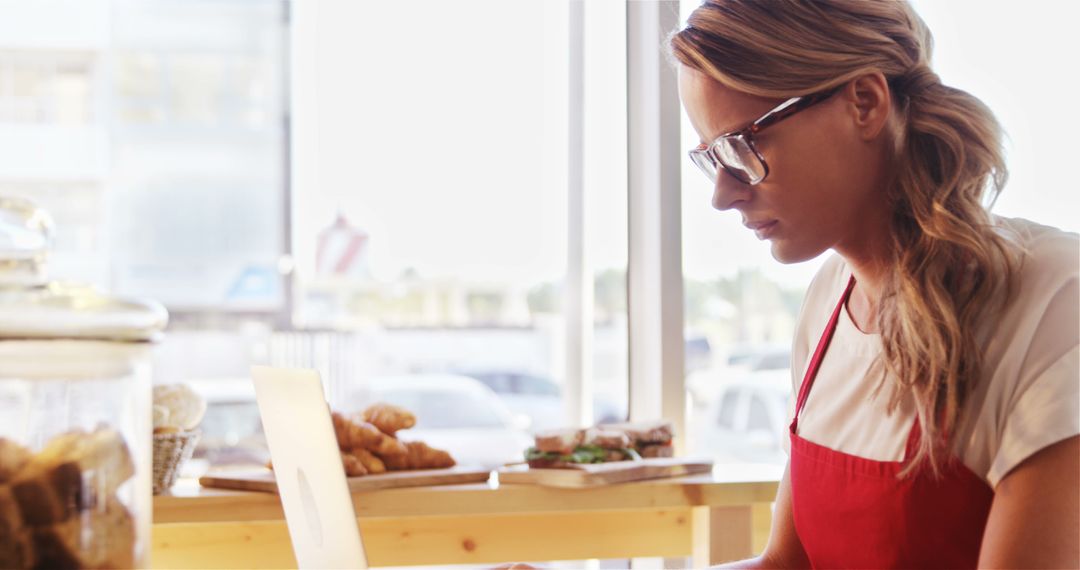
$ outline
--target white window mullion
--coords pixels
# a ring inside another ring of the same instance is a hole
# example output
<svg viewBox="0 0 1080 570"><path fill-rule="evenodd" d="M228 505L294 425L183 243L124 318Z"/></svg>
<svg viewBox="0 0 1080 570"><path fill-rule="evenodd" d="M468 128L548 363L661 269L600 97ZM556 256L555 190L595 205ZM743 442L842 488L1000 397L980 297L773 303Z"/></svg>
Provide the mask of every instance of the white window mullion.
<svg viewBox="0 0 1080 570"><path fill-rule="evenodd" d="M593 421L593 391L592 366L593 344L593 272L590 259L586 223L589 208L584 182L584 130L585 79L584 28L585 9L583 0L570 0L568 8L568 32L569 48L568 73L567 144L568 232L565 317L566 321L566 388L564 404L569 425L589 426Z"/></svg>
<svg viewBox="0 0 1080 570"><path fill-rule="evenodd" d="M664 56L663 45L667 34L678 25L678 2L665 0L628 0L627 7L629 239L628 297L630 348L630 415L633 420L665 418L675 423L679 451L684 446L686 429L686 401L684 377L683 286L681 243L679 144L679 107L675 71Z"/></svg>

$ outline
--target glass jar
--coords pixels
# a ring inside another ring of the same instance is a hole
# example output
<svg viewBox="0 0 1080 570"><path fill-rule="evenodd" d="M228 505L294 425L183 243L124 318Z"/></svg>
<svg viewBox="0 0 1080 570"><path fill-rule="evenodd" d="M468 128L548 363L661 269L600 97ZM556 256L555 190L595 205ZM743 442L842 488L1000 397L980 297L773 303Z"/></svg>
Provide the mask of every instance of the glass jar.
<svg viewBox="0 0 1080 570"><path fill-rule="evenodd" d="M51 231L48 215L27 202L0 197L0 568L127 568L148 566L151 513L151 369L149 350L167 323L167 312L155 302L116 299L87 288L46 282L44 268Z"/></svg>

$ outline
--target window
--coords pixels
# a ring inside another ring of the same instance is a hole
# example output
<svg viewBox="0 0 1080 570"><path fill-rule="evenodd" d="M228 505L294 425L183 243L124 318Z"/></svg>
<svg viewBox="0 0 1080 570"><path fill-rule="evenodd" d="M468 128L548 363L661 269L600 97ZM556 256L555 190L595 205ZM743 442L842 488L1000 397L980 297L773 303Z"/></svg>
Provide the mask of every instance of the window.
<svg viewBox="0 0 1080 570"><path fill-rule="evenodd" d="M788 370L791 364L790 351L783 351L764 354L753 363L753 370L757 371L764 370Z"/></svg>
<svg viewBox="0 0 1080 570"><path fill-rule="evenodd" d="M511 394L519 391L514 384L511 377L505 374L491 373L492 374L468 372L465 375L479 380L498 394Z"/></svg>
<svg viewBox="0 0 1080 570"><path fill-rule="evenodd" d="M730 429L735 429L735 418L739 401L742 393L733 389L724 393L719 409L717 420L717 425L723 428Z"/></svg>
<svg viewBox="0 0 1080 570"><path fill-rule="evenodd" d="M435 388L411 390L391 389L377 392L372 401L383 401L404 407L414 412L417 417L417 429L447 429L498 428L507 427L504 415L500 414L497 401L463 391L454 391Z"/></svg>
<svg viewBox="0 0 1080 570"><path fill-rule="evenodd" d="M547 379L528 375L521 375L514 379L515 392L525 395L554 396L559 396L559 387Z"/></svg>
<svg viewBox="0 0 1080 570"><path fill-rule="evenodd" d="M1006 156L1010 175L1007 185L993 211L999 215L1024 218L1070 231L1080 231L1080 198L1062 183L1060 166L1074 160L1075 142L1073 135L1080 126L1080 117L1068 113L1048 122L1041 112L1049 93L1075 93L1080 87L1080 79L1075 74L1063 73L1054 65L1060 58L1076 53L1074 22L1080 17L1080 6L1069 2L1049 3L1037 11L1017 11L1009 2L983 2L968 0L942 3L925 0L914 0L913 4L934 34L934 67L945 83L969 91L989 106L1004 127ZM1001 42L1001 30L1009 30L1010 42Z"/></svg>
<svg viewBox="0 0 1080 570"><path fill-rule="evenodd" d="M108 98L110 151L114 158L110 173L112 289L119 293L156 298L175 312L199 313L244 311L276 314L284 307L284 290L279 267L285 244L284 200L286 169L282 162L285 148L285 4L279 0L247 2L186 2L175 0L130 1L114 0L110 58L115 69Z"/></svg>
<svg viewBox="0 0 1080 570"><path fill-rule="evenodd" d="M523 425L566 426L568 399L588 384L595 419L622 420L627 414L625 6L620 3L426 2L410 5L332 0L315 3L280 0L103 0L91 3L61 0L62 11L79 17L62 33L5 26L0 65L0 149L8 159L0 167L0 192L29 196L54 214L58 225L53 277L90 282L114 293L158 299L170 309L172 324L156 356L156 382L191 382L210 402L200 458L212 463L263 463L247 369L251 363L318 367L332 403L345 409L363 404L362 390L390 377L449 377L471 388L430 393L464 405L470 413L419 420L432 430L451 427L463 417L510 432L499 461L517 460L530 439ZM8 6L10 21L47 22L40 6ZM406 16L423 43L404 41L394 22ZM418 388L407 397L432 414L431 398ZM574 286L565 277L576 254L583 279ZM582 319L581 338L571 337L569 314ZM588 349L577 357L566 349L573 342ZM491 25L494 16L515 26Z"/></svg>
<svg viewBox="0 0 1080 570"><path fill-rule="evenodd" d="M18 50L5 50L0 56L0 122L10 124L63 125L84 125L91 122L94 97L92 87L97 71L95 58L91 56L66 53L46 53Z"/></svg>
<svg viewBox="0 0 1080 570"><path fill-rule="evenodd" d="M411 36L427 38L421 43L403 41L398 28L376 24L401 18L406 8L396 4L334 1L294 5L295 77L293 97L295 304L293 319L297 329L353 330L365 343L351 351L361 365L352 375L330 381L362 386L388 374L414 377L446 373L493 390L501 415L527 416L532 428L567 425L568 310L566 274L574 242L568 242L574 192L585 192L582 241L591 251L593 287L584 292L595 309L590 359L596 394L613 394L614 406L625 408L625 224L625 199L609 173L626 174L619 143L625 117L607 101L626 98L618 70L624 67L616 19L585 39L580 64L587 70L578 101L569 96L571 50L568 3L426 2L421 17L410 17ZM580 190L569 187L572 129L582 130L585 159ZM516 448L494 461L517 460L531 439L519 430ZM574 106L596 103L596 111L575 124L569 120ZM599 22L618 5L608 4L583 14ZM437 408L417 410L419 422L447 428L452 422L419 417ZM418 405L435 401L418 389L413 400ZM491 26L492 13L516 25ZM356 408L357 401L338 400L337 407ZM387 45L394 45L394 57L386 57Z"/></svg>
<svg viewBox="0 0 1080 570"><path fill-rule="evenodd" d="M774 429L767 406L760 396L756 395L752 395L750 399L749 415L747 422L747 427L748 431L761 431L772 432Z"/></svg>

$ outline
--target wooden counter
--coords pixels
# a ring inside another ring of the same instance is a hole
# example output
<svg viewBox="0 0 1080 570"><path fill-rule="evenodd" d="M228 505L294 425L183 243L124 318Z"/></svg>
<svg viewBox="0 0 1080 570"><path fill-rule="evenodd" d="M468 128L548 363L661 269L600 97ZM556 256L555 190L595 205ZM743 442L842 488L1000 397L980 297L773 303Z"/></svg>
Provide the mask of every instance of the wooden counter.
<svg viewBox="0 0 1080 570"><path fill-rule="evenodd" d="M764 467L731 469L720 466L710 475L641 482L591 489L558 489L524 485L499 485L495 477L489 483L380 490L352 495L370 565L378 566L492 563L511 561L693 556L695 567L752 555L763 548L770 521L770 509L783 468ZM271 568L296 567L280 502L274 494L204 489L193 485L177 487L171 494L155 497L151 556L154 568Z"/></svg>

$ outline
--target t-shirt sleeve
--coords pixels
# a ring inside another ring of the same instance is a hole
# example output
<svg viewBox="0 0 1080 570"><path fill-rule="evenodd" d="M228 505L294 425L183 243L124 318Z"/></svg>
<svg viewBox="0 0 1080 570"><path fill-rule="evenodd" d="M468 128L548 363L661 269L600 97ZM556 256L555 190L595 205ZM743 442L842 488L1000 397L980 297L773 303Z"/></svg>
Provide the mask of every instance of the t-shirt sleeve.
<svg viewBox="0 0 1080 570"><path fill-rule="evenodd" d="M1077 317L1080 312L1080 286L1074 269L1072 275L1050 296L1024 354L1023 363L1017 376L1016 391L1012 393L1000 428L997 449L986 476L987 481L994 487L1012 470L1033 454L1048 446L1080 433L1080 322Z"/></svg>
<svg viewBox="0 0 1080 570"><path fill-rule="evenodd" d="M1013 469L1039 450L1080 433L1080 346L1075 346L1048 368L1031 383L1019 398L1007 418L998 451L987 475L988 482L994 487Z"/></svg>

